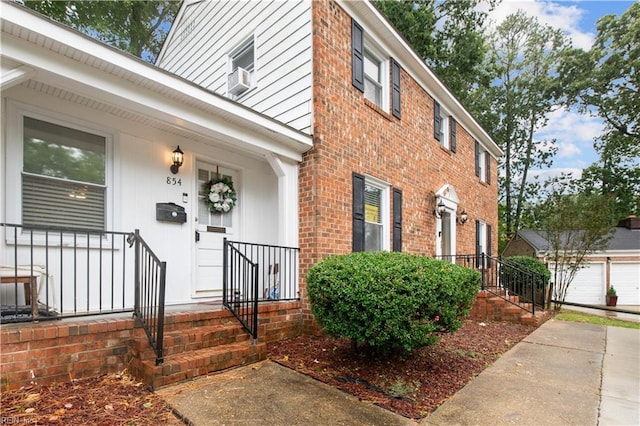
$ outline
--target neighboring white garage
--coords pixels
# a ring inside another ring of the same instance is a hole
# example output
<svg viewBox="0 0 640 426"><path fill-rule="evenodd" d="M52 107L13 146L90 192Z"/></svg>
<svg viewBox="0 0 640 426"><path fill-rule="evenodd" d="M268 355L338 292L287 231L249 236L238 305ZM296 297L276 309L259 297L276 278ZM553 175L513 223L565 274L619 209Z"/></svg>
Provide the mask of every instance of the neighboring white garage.
<svg viewBox="0 0 640 426"><path fill-rule="evenodd" d="M610 276L610 282L616 290L618 297L618 305L640 305L640 262L621 262L619 263L611 263Z"/></svg>
<svg viewBox="0 0 640 426"><path fill-rule="evenodd" d="M579 270L569 286L565 299L566 302L585 304L605 304L605 263L591 263Z"/></svg>

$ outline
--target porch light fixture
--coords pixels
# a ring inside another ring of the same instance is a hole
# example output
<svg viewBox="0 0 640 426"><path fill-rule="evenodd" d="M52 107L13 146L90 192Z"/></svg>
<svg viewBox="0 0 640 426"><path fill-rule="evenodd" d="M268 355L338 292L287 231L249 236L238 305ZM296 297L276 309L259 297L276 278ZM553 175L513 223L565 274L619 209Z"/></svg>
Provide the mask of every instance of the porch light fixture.
<svg viewBox="0 0 640 426"><path fill-rule="evenodd" d="M173 151L172 156L172 165L170 166L170 170L173 174L177 174L180 167L182 166L183 162L183 158L184 154L180 149L179 144L176 149Z"/></svg>
<svg viewBox="0 0 640 426"><path fill-rule="evenodd" d="M439 219L446 210L446 207L442 200L438 198L437 197L438 202L435 210L434 211L435 216Z"/></svg>
<svg viewBox="0 0 640 426"><path fill-rule="evenodd" d="M466 223L468 219L468 215L465 209L463 209L458 219L458 220L461 225Z"/></svg>

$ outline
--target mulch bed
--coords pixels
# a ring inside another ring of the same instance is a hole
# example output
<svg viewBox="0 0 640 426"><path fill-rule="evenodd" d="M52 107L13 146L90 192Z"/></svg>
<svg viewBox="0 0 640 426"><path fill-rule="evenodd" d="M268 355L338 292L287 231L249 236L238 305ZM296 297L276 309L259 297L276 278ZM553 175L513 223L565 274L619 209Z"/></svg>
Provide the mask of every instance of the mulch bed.
<svg viewBox="0 0 640 426"><path fill-rule="evenodd" d="M352 394L363 400L372 402L409 418L421 418L433 411L501 355L534 330L530 327L506 323L478 323L468 320L455 334L443 334L437 344L417 350L410 354L379 355L353 352L349 340L324 337L301 337L269 344L268 353L272 360ZM49 386L31 386L19 390L3 391L0 395L0 424L83 425L177 425L181 423L162 399L125 373L80 380Z"/></svg>
<svg viewBox="0 0 640 426"><path fill-rule="evenodd" d="M126 374L115 374L80 380L49 386L32 386L10 391L2 391L0 398L1 419L0 424L79 425L175 425L183 424L172 413L170 409L163 400Z"/></svg>
<svg viewBox="0 0 640 426"><path fill-rule="evenodd" d="M353 352L349 339L334 339L326 337L300 337L267 345L269 356L272 360L354 395L363 400L369 401L409 418L421 418L432 412L505 352L533 331L532 327L507 323L479 323L467 320L455 334L443 334L438 343L432 346L416 350L410 354L397 354L386 356Z"/></svg>

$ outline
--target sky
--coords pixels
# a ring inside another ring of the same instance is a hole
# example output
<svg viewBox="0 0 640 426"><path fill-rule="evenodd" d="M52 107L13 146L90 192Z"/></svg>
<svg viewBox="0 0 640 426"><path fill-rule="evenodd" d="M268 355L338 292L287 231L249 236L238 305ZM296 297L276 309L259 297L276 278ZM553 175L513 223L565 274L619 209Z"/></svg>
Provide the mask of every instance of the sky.
<svg viewBox="0 0 640 426"><path fill-rule="evenodd" d="M635 2L626 0L558 0L554 1L538 0L503 0L501 4L489 14L490 18L498 22L519 9L530 15L537 17L540 22L560 29L571 38L573 46L587 50L591 47L596 36L596 23L599 18L609 14L621 15ZM536 134L537 138L556 139L558 151L550 169L532 171L532 175L537 175L541 180L558 175L562 172L572 172L575 177L579 177L583 169L597 160L597 155L593 148L594 138L602 133L602 119L560 109L551 114L547 126Z"/></svg>

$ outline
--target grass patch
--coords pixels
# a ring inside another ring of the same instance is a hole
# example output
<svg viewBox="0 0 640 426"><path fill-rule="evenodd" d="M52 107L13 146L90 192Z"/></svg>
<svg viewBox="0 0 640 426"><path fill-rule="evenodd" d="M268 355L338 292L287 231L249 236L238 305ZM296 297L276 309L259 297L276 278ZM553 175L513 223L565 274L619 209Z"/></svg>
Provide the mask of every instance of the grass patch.
<svg viewBox="0 0 640 426"><path fill-rule="evenodd" d="M580 312L568 311L562 311L554 317L559 320L578 322L601 325L612 326L636 329L640 329L640 323L629 321L604 317Z"/></svg>

